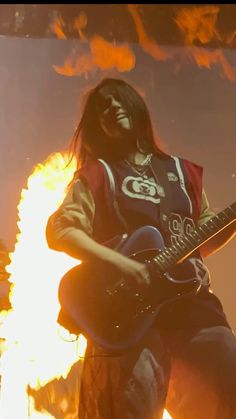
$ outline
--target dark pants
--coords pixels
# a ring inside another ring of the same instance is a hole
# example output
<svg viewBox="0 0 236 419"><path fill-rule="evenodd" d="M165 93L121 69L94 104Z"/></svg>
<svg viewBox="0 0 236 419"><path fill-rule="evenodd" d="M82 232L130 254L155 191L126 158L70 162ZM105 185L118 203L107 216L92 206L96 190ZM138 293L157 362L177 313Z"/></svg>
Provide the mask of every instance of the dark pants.
<svg viewBox="0 0 236 419"><path fill-rule="evenodd" d="M79 419L161 419L165 405L174 419L236 419L236 340L231 330L223 326L215 326L190 333L184 332L161 332L156 329L152 329L139 345L120 357L105 356L102 350L88 343L83 370L80 393Z"/></svg>

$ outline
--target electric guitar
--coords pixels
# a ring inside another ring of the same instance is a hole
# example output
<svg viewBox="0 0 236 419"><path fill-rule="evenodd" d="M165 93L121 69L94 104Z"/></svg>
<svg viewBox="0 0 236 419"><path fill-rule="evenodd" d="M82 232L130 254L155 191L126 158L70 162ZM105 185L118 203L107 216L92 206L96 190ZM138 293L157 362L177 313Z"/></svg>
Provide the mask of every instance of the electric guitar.
<svg viewBox="0 0 236 419"><path fill-rule="evenodd" d="M125 255L147 265L150 276L150 285L146 286L140 285L131 286L122 278L107 268L101 269L94 265L84 261L67 272L60 281L58 295L61 307L58 322L75 334L83 333L98 345L112 352L117 352L125 350L133 346L142 338L152 325L161 309L166 305L181 298L186 298L199 292L203 284L192 268L190 255L200 246L236 220L236 201L234 203L202 225L197 227L193 232L171 247L166 248L161 234L158 229L152 226L145 226L138 229L129 235L122 236L116 250ZM174 272L179 270L183 279L183 271L189 271L189 276L182 280L172 276Z"/></svg>

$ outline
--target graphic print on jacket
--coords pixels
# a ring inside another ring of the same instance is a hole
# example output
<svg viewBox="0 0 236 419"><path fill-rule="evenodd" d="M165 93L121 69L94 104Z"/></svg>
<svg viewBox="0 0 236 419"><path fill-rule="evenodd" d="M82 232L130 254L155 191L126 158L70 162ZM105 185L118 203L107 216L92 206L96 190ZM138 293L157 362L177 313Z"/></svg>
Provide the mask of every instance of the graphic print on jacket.
<svg viewBox="0 0 236 419"><path fill-rule="evenodd" d="M165 187L158 182L158 175L154 179L152 168L147 168L144 175L140 175L134 171L130 165L123 164L115 165L112 169L116 184L116 193L117 199L121 213L128 223L131 230L135 229L143 225L153 225L161 231L167 246L173 245L178 246L178 243L185 237L190 235L195 230L195 224L192 213L193 204L187 190L184 174L179 162L176 158L169 162L167 177L172 195L172 210L169 215L165 231L162 230L160 220L160 201L165 195ZM198 278L204 280L204 283L208 283L209 278L209 274L208 270L201 259L197 251L189 259L192 265L192 270Z"/></svg>
<svg viewBox="0 0 236 419"><path fill-rule="evenodd" d="M131 230L139 227L142 225L152 225L161 230L160 215L160 200L165 197L165 185L161 185L157 173L154 174L151 166L147 167L144 175L139 174L129 165L125 163L120 163L115 165L111 166L112 172L114 176L116 187L116 196L120 210L123 216L127 221L130 226ZM167 168L169 188L171 195L171 205L167 231L161 231L163 235L167 245L175 244L177 239L182 238L184 234L188 234L193 231L195 224L193 218L192 209L193 205L189 196L185 183L183 173L178 172L175 160L172 158L167 161Z"/></svg>
<svg viewBox="0 0 236 419"><path fill-rule="evenodd" d="M143 177L139 176L126 176L123 180L121 185L121 189L123 193L127 196L131 198L141 199L147 201L153 202L155 204L160 204L160 198L165 196L163 187L160 185L158 185L153 177L147 178L147 176Z"/></svg>
<svg viewBox="0 0 236 419"><path fill-rule="evenodd" d="M112 239L115 235L125 233L125 226L119 222L112 198L114 189L120 212L129 225L131 231L145 225L154 225L160 230L168 247L180 237L183 232L190 232L193 225L198 224L200 214L201 222L205 222L215 215L209 208L205 194L202 196L202 168L196 164L184 159L169 156L165 163L167 175L172 196L170 224L164 233L160 227L160 205L151 200L161 200L161 196L157 194L158 189L153 185L153 179L157 177L157 184L159 179L156 168L155 174L148 168L142 168L143 175L134 171L129 164L105 162L104 166L100 160L92 161L80 171L80 176L84 178L91 191L96 209L93 226L93 236L100 242ZM204 288L202 292L183 303L177 304L169 310L164 310L157 320L158 325L170 328L197 327L203 327L215 325L223 325L229 327L220 301L213 293L208 291L209 287ZM201 277L207 275L207 269L203 263L197 251L193 262ZM110 216L104 220L104 210L107 215L106 208L110 208ZM111 182L107 172L113 174ZM125 180L129 176L133 178L130 186L129 178ZM109 168L108 171L104 168L106 164ZM124 192L121 187L124 181ZM149 179L150 183L142 182ZM115 182L115 188L111 188L111 183L113 187ZM139 198L135 197L138 192Z"/></svg>

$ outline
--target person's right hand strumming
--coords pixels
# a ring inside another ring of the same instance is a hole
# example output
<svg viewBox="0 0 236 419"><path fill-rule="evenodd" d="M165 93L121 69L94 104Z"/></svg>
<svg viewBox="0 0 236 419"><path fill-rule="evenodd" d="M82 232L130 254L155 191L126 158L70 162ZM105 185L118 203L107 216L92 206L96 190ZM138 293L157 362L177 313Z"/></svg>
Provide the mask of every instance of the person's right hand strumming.
<svg viewBox="0 0 236 419"><path fill-rule="evenodd" d="M117 273L131 284L134 284L148 286L150 283L150 279L148 270L145 264L131 259L110 248L98 243L81 230L77 229L78 230L71 231L63 237L63 248L67 250L67 254L82 261L89 261L92 263L97 264L99 270L101 267L102 269L113 270L116 275ZM112 281L112 274L111 279Z"/></svg>
<svg viewBox="0 0 236 419"><path fill-rule="evenodd" d="M114 251L113 252L112 260L109 260L108 264L115 268L115 269L125 281L132 285L141 285L148 286L150 283L150 278L148 270L145 264L134 260L127 257Z"/></svg>

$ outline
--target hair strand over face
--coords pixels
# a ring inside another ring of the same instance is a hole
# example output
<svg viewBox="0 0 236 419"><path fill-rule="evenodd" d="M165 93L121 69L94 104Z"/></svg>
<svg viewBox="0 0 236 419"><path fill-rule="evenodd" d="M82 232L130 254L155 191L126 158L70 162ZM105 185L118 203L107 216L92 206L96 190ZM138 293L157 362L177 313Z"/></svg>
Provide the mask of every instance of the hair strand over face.
<svg viewBox="0 0 236 419"><path fill-rule="evenodd" d="M107 147L106 135L101 128L99 121L99 102L100 94L110 94L117 98L132 119L133 128L134 134L138 140L140 148L146 153L155 152L161 155L165 155L154 139L153 130L150 115L144 100L140 94L129 84L124 80L112 78L105 78L94 88L89 91L87 97L82 115L71 142L71 149L72 157L77 154L78 162L78 166L82 166L89 158L110 158L114 153L114 149Z"/></svg>

